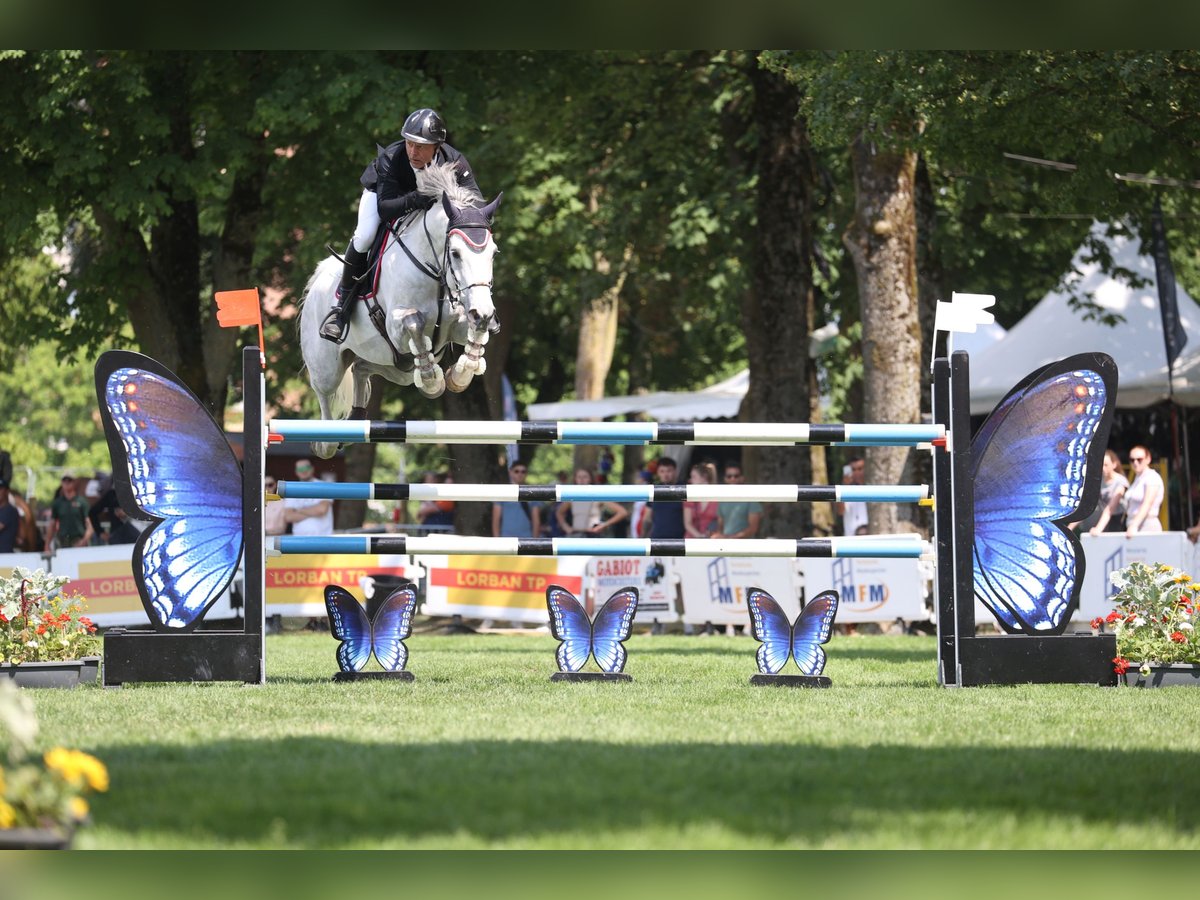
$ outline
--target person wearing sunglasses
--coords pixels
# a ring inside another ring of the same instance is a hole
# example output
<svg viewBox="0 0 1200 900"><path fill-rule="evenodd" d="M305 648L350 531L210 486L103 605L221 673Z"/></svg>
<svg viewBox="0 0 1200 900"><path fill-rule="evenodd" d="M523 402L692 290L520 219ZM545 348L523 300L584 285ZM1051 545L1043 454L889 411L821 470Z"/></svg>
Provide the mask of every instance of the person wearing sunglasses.
<svg viewBox="0 0 1200 900"><path fill-rule="evenodd" d="M1145 446L1133 446L1129 453L1129 461L1133 468L1135 477L1124 495L1126 510L1126 537L1140 533L1160 533L1162 529L1159 517L1160 509L1165 493L1162 477L1150 466L1152 455ZM1110 509L1106 508L1099 521L1091 533L1103 530L1110 516Z"/></svg>

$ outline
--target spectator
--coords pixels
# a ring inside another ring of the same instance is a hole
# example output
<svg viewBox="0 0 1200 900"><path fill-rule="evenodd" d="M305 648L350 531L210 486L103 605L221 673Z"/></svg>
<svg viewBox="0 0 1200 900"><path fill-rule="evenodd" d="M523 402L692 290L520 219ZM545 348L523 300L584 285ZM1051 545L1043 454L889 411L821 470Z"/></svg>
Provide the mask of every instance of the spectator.
<svg viewBox="0 0 1200 900"><path fill-rule="evenodd" d="M650 539L684 538L683 506L677 502L651 502L648 506L646 515L649 519ZM675 483L677 475L677 465L674 459L666 456L658 458L655 470L655 479L659 484L668 485Z"/></svg>
<svg viewBox="0 0 1200 900"><path fill-rule="evenodd" d="M630 517L624 506L610 501L572 501L560 503L556 512L561 530L568 536L597 537ZM593 482L591 474L587 469L580 468L576 471L574 480L576 485L587 485ZM611 513L608 517L603 516L605 512Z"/></svg>
<svg viewBox="0 0 1200 900"><path fill-rule="evenodd" d="M718 503L714 501L688 501L683 503L684 536L691 538L705 538L718 529ZM689 484L704 485L714 485L716 481L716 469L714 463L707 461L702 461L693 465L689 472Z"/></svg>
<svg viewBox="0 0 1200 900"><path fill-rule="evenodd" d="M89 515L90 509L88 502L79 495L75 479L69 474L62 478L59 490L51 504L51 519L46 544L47 548L52 550L66 548L88 546L94 533Z"/></svg>
<svg viewBox="0 0 1200 900"><path fill-rule="evenodd" d="M496 537L534 537L540 533L540 508L525 501L507 501L493 504L492 523L492 534ZM510 481L519 487L524 485L528 472L526 464L517 459L509 468Z"/></svg>
<svg viewBox="0 0 1200 900"><path fill-rule="evenodd" d="M1145 446L1137 445L1130 450L1129 461L1133 465L1135 476L1129 488L1125 493L1126 505L1126 535L1131 536L1138 533L1157 533L1162 531L1159 515L1160 507L1164 497L1164 486L1161 476L1150 465L1152 458L1151 454Z"/></svg>
<svg viewBox="0 0 1200 900"><path fill-rule="evenodd" d="M264 530L266 535L281 535L286 533L288 525L286 502L276 500L274 501L265 501L264 512ZM264 476L264 493L277 494L278 484L276 477L268 474Z"/></svg>
<svg viewBox="0 0 1200 900"><path fill-rule="evenodd" d="M1112 532L1124 531L1126 522L1125 507L1125 497L1130 484L1122 471L1118 454L1110 448L1105 453L1102 464L1102 476L1099 500L1093 513L1079 523L1071 523L1069 527L1073 529L1087 529L1088 533L1094 535L1105 531Z"/></svg>
<svg viewBox="0 0 1200 900"><path fill-rule="evenodd" d="M648 532L647 510L649 501L639 500L634 503L631 510L629 531L631 537L640 538L645 537ZM652 485L654 476L646 469L641 469L636 474L635 478L638 485Z"/></svg>
<svg viewBox="0 0 1200 900"><path fill-rule="evenodd" d="M544 507L543 524L543 532L547 531L550 538L565 537L566 533L558 518L558 509L565 504L558 502L551 502ZM566 470L559 470L556 474L557 485L566 485L570 476Z"/></svg>
<svg viewBox="0 0 1200 900"><path fill-rule="evenodd" d="M18 539L20 535L21 517L18 508L10 503L8 482L0 478L0 553L10 553L15 552Z"/></svg>
<svg viewBox="0 0 1200 900"><path fill-rule="evenodd" d="M751 539L757 536L763 513L762 504L756 501L731 501L718 503L718 526L713 538ZM744 477L740 463L733 462L726 465L724 472L724 479L727 483L741 486L744 482Z"/></svg>
<svg viewBox="0 0 1200 900"><path fill-rule="evenodd" d="M35 514L30 506L18 492L13 492L10 487L9 502L16 507L21 517L21 523L19 532L16 542L16 549L23 552L40 552L44 550L41 531L38 527Z"/></svg>
<svg viewBox="0 0 1200 900"><path fill-rule="evenodd" d="M454 501L441 499L422 501L417 509L416 523L425 526L432 526L439 531L448 532L453 530L455 505ZM424 484L442 484L453 483L449 473L439 473L431 471L426 471L422 479Z"/></svg>
<svg viewBox="0 0 1200 900"><path fill-rule="evenodd" d="M328 535L333 533L333 522L332 501L328 499L296 498L289 497L285 501L285 517L295 535ZM298 479L304 482L311 482L315 480L315 471L312 462L307 459L300 459L295 464L295 472Z"/></svg>
<svg viewBox="0 0 1200 900"><path fill-rule="evenodd" d="M847 501L834 504L836 511L843 518L843 536L849 536L864 534L868 521L867 503L860 501ZM863 485L865 475L865 460L860 457L853 457L843 469L843 484L850 485Z"/></svg>

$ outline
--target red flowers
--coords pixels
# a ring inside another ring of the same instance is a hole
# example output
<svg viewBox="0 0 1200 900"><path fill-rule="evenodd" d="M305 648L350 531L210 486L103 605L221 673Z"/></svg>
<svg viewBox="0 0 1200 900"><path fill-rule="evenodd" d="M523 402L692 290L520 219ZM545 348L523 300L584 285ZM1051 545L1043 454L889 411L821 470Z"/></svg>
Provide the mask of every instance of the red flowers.
<svg viewBox="0 0 1200 900"><path fill-rule="evenodd" d="M1184 643L1187 641L1187 637L1179 630L1173 632L1170 636L1170 640L1177 643Z"/></svg>
<svg viewBox="0 0 1200 900"><path fill-rule="evenodd" d="M1099 630L1103 625L1106 621L1101 617L1096 617L1091 621L1090 625L1093 630Z"/></svg>
<svg viewBox="0 0 1200 900"><path fill-rule="evenodd" d="M1104 620L1107 624L1112 624L1119 621L1123 618L1122 614L1115 610L1112 610Z"/></svg>
<svg viewBox="0 0 1200 900"><path fill-rule="evenodd" d="M1117 675L1124 675L1129 668L1130 661L1119 655L1113 659L1114 666L1114 670Z"/></svg>

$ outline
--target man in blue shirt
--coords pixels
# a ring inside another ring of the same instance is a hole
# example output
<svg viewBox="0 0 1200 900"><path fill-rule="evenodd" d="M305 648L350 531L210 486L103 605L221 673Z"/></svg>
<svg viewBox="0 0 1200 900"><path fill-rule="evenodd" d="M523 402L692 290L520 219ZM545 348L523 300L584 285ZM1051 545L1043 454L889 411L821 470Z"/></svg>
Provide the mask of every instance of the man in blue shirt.
<svg viewBox="0 0 1200 900"><path fill-rule="evenodd" d="M650 518L650 539L684 538L683 504L678 502L650 502L647 508L647 514ZM655 472L655 479L658 484L668 485L676 483L677 467L675 460L665 456L659 458Z"/></svg>

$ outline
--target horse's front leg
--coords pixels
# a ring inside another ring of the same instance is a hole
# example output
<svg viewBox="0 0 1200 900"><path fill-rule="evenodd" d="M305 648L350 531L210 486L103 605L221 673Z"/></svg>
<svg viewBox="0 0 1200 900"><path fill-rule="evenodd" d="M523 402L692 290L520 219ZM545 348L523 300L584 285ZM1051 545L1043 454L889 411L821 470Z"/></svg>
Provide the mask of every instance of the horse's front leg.
<svg viewBox="0 0 1200 900"><path fill-rule="evenodd" d="M490 336L489 320L483 320L478 325L472 324L468 325L465 351L446 372L446 386L453 392L462 392L468 387L475 375L482 376L486 370L486 361L483 355L485 346Z"/></svg>
<svg viewBox="0 0 1200 900"><path fill-rule="evenodd" d="M405 352L411 353L414 359L413 382L424 395L431 398L441 397L445 390L445 378L432 353L432 342L424 333L426 319L422 314L413 310L394 310L392 314L400 332L402 348Z"/></svg>

